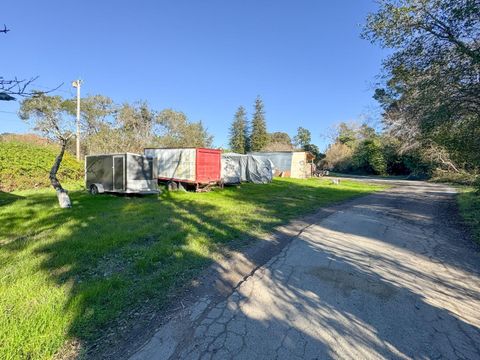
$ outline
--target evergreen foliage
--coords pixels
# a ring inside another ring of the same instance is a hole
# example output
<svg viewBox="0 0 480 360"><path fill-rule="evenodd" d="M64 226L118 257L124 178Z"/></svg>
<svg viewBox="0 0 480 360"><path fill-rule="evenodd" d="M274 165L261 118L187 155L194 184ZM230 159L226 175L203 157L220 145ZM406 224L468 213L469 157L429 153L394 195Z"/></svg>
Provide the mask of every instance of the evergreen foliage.
<svg viewBox="0 0 480 360"><path fill-rule="evenodd" d="M232 151L237 153L244 154L248 151L248 125L247 121L245 108L242 106L240 106L235 114L230 130L230 139L229 144Z"/></svg>
<svg viewBox="0 0 480 360"><path fill-rule="evenodd" d="M263 102L260 97L257 97L255 104L255 109L252 121L251 133L249 139L249 146L251 151L261 151L268 143L268 136L266 124L264 107Z"/></svg>

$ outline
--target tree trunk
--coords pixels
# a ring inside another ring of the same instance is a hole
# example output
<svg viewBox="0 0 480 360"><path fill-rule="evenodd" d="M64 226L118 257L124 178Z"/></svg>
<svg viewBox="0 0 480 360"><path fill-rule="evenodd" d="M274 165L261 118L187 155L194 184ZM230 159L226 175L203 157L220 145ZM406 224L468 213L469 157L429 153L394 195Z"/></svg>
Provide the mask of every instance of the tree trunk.
<svg viewBox="0 0 480 360"><path fill-rule="evenodd" d="M59 154L58 154L50 171L49 178L52 186L56 191L59 204L61 208L71 208L71 202L67 192L61 185L59 181L56 176L57 173L64 155L65 149L67 145L68 140L61 140L61 149Z"/></svg>

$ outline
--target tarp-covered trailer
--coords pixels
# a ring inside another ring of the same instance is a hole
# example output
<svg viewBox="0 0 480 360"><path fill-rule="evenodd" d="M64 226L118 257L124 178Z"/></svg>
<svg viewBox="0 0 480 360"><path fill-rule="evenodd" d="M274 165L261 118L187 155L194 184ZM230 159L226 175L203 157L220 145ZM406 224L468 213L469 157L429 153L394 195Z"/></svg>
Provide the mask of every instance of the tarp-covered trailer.
<svg viewBox="0 0 480 360"><path fill-rule="evenodd" d="M312 176L312 168L309 162L313 161L314 157L310 152L302 151L279 151L277 152L252 152L251 155L264 156L271 160L275 168L275 176L281 176L295 178L307 178Z"/></svg>
<svg viewBox="0 0 480 360"><path fill-rule="evenodd" d="M85 157L85 177L86 189L92 194L96 194L106 192L118 193L147 194L158 193L155 166L153 159L142 155L129 153L116 153L114 154L90 155Z"/></svg>
<svg viewBox="0 0 480 360"><path fill-rule="evenodd" d="M221 150L202 148L144 148L144 155L154 158L156 163L158 181L162 182L179 183L183 185L191 185L198 189L206 185L220 184L221 180Z"/></svg>
<svg viewBox="0 0 480 360"><path fill-rule="evenodd" d="M224 153L222 156L222 180L224 184L237 184L243 182L250 182L259 184L271 182L273 177L273 164L267 157L234 153Z"/></svg>

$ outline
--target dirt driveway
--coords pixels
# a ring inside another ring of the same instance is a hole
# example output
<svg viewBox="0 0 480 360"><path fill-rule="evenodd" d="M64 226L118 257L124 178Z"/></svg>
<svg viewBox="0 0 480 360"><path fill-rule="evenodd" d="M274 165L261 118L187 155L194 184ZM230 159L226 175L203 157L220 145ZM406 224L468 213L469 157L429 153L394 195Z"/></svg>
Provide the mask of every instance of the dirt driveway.
<svg viewBox="0 0 480 360"><path fill-rule="evenodd" d="M337 358L369 359L385 358L392 359L417 358L480 359L480 252L458 226L453 190L445 186L416 182L399 182L396 188L355 200L332 214L314 219L276 255L239 283L231 294L218 302L205 296L183 310L182 314L158 329L155 335L134 354L132 359L210 359L314 359Z"/></svg>

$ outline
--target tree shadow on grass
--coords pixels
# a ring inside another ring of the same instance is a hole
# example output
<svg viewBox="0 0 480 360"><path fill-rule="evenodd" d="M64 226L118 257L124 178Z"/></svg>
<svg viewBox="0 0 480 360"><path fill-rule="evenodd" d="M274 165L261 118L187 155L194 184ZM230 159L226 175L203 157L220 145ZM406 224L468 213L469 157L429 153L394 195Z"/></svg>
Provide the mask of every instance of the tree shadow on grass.
<svg viewBox="0 0 480 360"><path fill-rule="evenodd" d="M176 289L187 284L214 260L214 253L223 252L258 239L258 235L300 214L311 211L330 200L339 201L355 195L362 195L363 191L344 188L314 188L312 183L276 182L268 186L247 186L204 194L172 194L167 192L157 197L117 197L109 195L94 197L81 192L71 192L74 208L66 210L57 209L55 196L50 192L35 193L15 204L17 208L0 212L0 271L9 273L9 289L21 288L17 295L34 303L41 298L44 305L49 305L59 317L51 328L48 320L38 314L42 307L30 309L36 315L26 322L18 315L25 325L17 327L23 349L15 349L15 344L11 344L10 351L19 351L13 355L37 357L49 356L58 350L58 343L52 343L49 337L39 336L43 328L48 325L53 337L61 337L64 332L69 338L81 342L85 348L95 347L99 339L106 345L135 323L137 327L148 322L154 312L165 307L176 293ZM49 287L60 289L66 294L62 301L52 300ZM21 287L27 280L34 283L28 289Z"/></svg>
<svg viewBox="0 0 480 360"><path fill-rule="evenodd" d="M0 206L4 206L12 203L18 200L23 199L23 197L21 196L6 192L4 192L0 191Z"/></svg>

